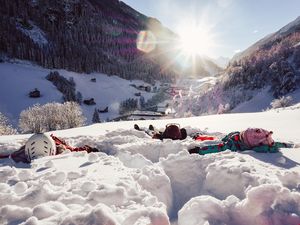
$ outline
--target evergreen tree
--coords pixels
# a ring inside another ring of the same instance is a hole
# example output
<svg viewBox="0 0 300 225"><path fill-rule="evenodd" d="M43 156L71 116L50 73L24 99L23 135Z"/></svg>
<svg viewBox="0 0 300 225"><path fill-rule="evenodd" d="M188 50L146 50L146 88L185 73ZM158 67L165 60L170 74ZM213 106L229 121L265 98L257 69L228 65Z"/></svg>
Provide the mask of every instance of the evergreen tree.
<svg viewBox="0 0 300 225"><path fill-rule="evenodd" d="M56 71L52 72L50 72L46 77L46 79L52 82L63 95L63 99L65 102L72 101L77 101L78 97L75 93L76 89L75 88L76 85L73 78L70 78L69 80L62 76Z"/></svg>
<svg viewBox="0 0 300 225"><path fill-rule="evenodd" d="M82 103L83 98L81 92L77 91L76 96L76 101L80 106Z"/></svg>
<svg viewBox="0 0 300 225"><path fill-rule="evenodd" d="M119 108L119 112L121 115L127 113L131 112L137 109L138 107L138 99L130 98L128 99L127 99L121 102Z"/></svg>
<svg viewBox="0 0 300 225"><path fill-rule="evenodd" d="M92 122L95 123L101 123L98 110L96 107L93 114Z"/></svg>

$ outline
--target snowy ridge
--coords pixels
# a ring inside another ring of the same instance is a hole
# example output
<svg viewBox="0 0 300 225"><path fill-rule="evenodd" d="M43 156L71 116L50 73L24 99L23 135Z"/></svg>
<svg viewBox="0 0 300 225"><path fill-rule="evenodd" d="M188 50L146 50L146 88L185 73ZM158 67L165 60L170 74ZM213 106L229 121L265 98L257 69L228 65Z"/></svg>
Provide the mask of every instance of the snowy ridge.
<svg viewBox="0 0 300 225"><path fill-rule="evenodd" d="M196 142L189 137L183 141L155 140L143 132L133 129L133 121L106 123L68 130L51 132L65 138L68 143L74 146L90 145L98 148L102 152L89 154L83 153L68 153L52 157L47 157L33 161L30 166L22 164L13 165L9 159L0 160L0 206L0 224L82 224L137 225L167 225L171 224L186 225L223 224L237 225L256 224L294 225L300 223L300 157L299 148L282 149L281 153L261 154L248 151L237 153L226 151L222 153L202 156L189 154L186 150L192 147L218 143L218 141ZM274 110L262 113L230 114L171 120L135 121L142 127L152 124L161 130L169 122L177 123L186 128L189 135L197 131L220 138L226 133L236 130L242 130L249 126L266 128L274 131L274 140L300 143L298 122L300 118L300 105L283 110ZM0 136L0 154L5 149L13 151L19 148L30 135Z"/></svg>
<svg viewBox="0 0 300 225"><path fill-rule="evenodd" d="M288 31L292 28L296 26L300 25L300 16L298 17L293 21L282 28L276 33L282 34Z"/></svg>
<svg viewBox="0 0 300 225"><path fill-rule="evenodd" d="M293 21L288 24L276 32L270 34L265 36L265 37L255 43L254 44L243 51L234 55L230 61L233 62L233 61L237 61L243 58L252 54L256 51L262 46L267 43L281 36L287 35L286 34L286 32L293 33L291 32L295 32L296 28L300 25L300 16ZM294 28L294 30L291 29Z"/></svg>

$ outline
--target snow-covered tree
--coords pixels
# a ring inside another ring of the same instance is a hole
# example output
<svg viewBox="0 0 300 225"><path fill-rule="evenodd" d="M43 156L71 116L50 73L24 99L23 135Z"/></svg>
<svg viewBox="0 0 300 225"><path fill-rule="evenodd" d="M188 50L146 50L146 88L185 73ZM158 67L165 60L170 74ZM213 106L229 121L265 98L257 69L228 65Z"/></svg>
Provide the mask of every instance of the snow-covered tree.
<svg viewBox="0 0 300 225"><path fill-rule="evenodd" d="M0 112L0 135L10 135L15 134L17 133L15 129L10 125L6 116Z"/></svg>
<svg viewBox="0 0 300 225"><path fill-rule="evenodd" d="M22 111L20 115L19 126L21 131L25 133L39 133L54 130L65 129L83 126L86 119L83 115L82 111L80 107L77 103L73 102L66 102L62 104L58 103L48 103L44 105L35 105L27 109Z"/></svg>
<svg viewBox="0 0 300 225"><path fill-rule="evenodd" d="M273 109L287 107L292 105L292 102L293 100L291 96L286 96L288 97L283 96L278 99L274 99L271 103L272 104L270 104Z"/></svg>
<svg viewBox="0 0 300 225"><path fill-rule="evenodd" d="M45 119L44 115L42 113L42 109L40 105L38 104L22 111L20 115L19 123L19 127L22 132L27 133L39 133L43 132L43 127L42 127L44 123L43 119Z"/></svg>
<svg viewBox="0 0 300 225"><path fill-rule="evenodd" d="M64 122L64 115L63 105L59 103L51 103L49 104L42 105L40 110L42 115L46 116L48 117L43 120L42 120L44 124L43 126L46 131L48 131L62 129Z"/></svg>
<svg viewBox="0 0 300 225"><path fill-rule="evenodd" d="M230 109L230 104L226 103L228 104L222 105L224 104L220 104L218 110L217 114L221 114L228 113Z"/></svg>
<svg viewBox="0 0 300 225"><path fill-rule="evenodd" d="M66 123L64 128L63 129L78 127L83 126L85 123L86 119L83 115L83 113L78 103L74 102L66 102L62 105L64 106L63 109L64 110L63 114L65 118Z"/></svg>

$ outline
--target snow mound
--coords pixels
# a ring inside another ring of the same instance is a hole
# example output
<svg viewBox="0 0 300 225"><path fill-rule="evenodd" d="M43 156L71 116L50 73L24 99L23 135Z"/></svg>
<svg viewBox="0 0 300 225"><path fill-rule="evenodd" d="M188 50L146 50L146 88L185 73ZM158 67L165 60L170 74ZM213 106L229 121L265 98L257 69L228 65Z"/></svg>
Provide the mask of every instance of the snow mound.
<svg viewBox="0 0 300 225"><path fill-rule="evenodd" d="M187 203L184 206L179 212L179 216L178 225L193 225L216 224L244 225L249 224L291 225L300 223L300 219L299 215L300 211L300 194L278 185L265 184L260 186L252 188L248 191L245 199L241 200L232 195L227 197L225 200L220 200L210 196L201 196L193 198Z"/></svg>
<svg viewBox="0 0 300 225"><path fill-rule="evenodd" d="M299 196L299 187L300 183L299 178L300 173L295 171L287 171L282 168L280 169L272 165L268 165L259 161L256 157L260 153L253 153L252 156L245 153L237 153L226 151L220 154L215 154L203 156L195 155L192 157L185 152L181 152L175 155L171 155L160 162L166 173L170 177L173 194L173 213L176 214L179 210L179 221L186 221L186 214L193 214L193 210L186 212L189 206L184 205L192 198L199 196L204 196L213 197L214 200L209 200L210 204L229 198L232 200L233 198L240 199L246 202L249 200L249 193L262 185L269 185L272 187L279 187L290 192L292 196ZM300 219L299 209L293 208L286 216L290 214ZM214 209L207 209L208 205L201 203L204 208L211 212L217 211ZM190 215L190 217L200 218L199 210L197 208L197 215ZM269 196L272 201L276 202L277 195ZM233 223L227 223L225 217L221 217L224 224L235 224ZM207 214L203 216L203 225L205 223ZM299 199L296 197L295 204L300 204ZM253 207L258 207L258 203L254 202ZM210 215L214 220L219 216ZM253 220L247 224L256 224ZM210 222L209 224L222 224L220 223L214 223ZM237 208L232 211L241 211ZM193 224L191 223L178 223L181 224ZM218 207L224 207L218 203ZM256 201L260 202L259 197ZM245 224L237 222L236 224Z"/></svg>
<svg viewBox="0 0 300 225"><path fill-rule="evenodd" d="M141 221L150 221L154 225L168 225L169 221L164 200L170 207L171 193L168 199L164 194L171 191L168 178L160 168L148 167L143 170L127 168L116 158L102 153L94 153L90 154L82 153L69 153L67 154L51 157L51 167L45 167L49 162L50 157L39 159L33 161L30 168L21 168L7 167L0 169L4 172L1 176L0 210L1 214L0 221L1 224L18 224L23 222L26 224L96 224L115 224L129 225L136 224L149 224ZM160 184L167 187L160 193L158 188L162 188ZM163 200L159 202L157 197L151 193L157 194Z"/></svg>

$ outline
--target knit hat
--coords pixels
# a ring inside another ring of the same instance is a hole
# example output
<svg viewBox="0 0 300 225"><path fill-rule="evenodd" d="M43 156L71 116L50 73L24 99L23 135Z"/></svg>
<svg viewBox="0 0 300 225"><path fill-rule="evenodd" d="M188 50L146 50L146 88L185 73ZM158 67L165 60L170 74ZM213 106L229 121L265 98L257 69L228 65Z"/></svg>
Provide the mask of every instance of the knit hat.
<svg viewBox="0 0 300 225"><path fill-rule="evenodd" d="M241 138L247 146L251 148L254 147L262 145L267 145L271 146L274 144L274 140L272 138L273 131L268 131L264 129L260 128L249 128L244 131L241 132Z"/></svg>
<svg viewBox="0 0 300 225"><path fill-rule="evenodd" d="M165 138L168 138L174 140L182 140L186 138L187 136L186 130L184 128L180 129L179 125L175 124L168 124L165 129L165 130L162 135L164 139Z"/></svg>

